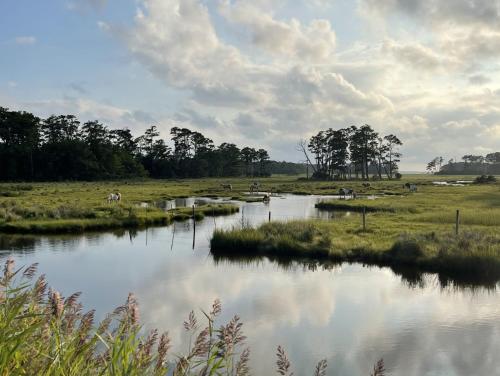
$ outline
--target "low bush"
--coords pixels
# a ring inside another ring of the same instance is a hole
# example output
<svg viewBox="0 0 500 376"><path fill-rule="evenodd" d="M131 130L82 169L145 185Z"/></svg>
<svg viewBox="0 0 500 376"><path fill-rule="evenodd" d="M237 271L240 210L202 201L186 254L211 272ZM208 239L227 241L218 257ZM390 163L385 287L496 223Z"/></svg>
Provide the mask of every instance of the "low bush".
<svg viewBox="0 0 500 376"><path fill-rule="evenodd" d="M482 175L477 177L476 177L474 181L475 184L486 184L495 183L497 180L495 176L491 175Z"/></svg>

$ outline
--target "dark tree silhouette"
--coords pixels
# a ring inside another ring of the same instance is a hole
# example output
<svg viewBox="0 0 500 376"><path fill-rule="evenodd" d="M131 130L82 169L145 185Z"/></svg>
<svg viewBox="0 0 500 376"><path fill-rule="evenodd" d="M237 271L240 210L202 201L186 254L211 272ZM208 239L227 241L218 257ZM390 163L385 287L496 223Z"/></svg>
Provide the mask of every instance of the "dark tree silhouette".
<svg viewBox="0 0 500 376"><path fill-rule="evenodd" d="M319 179L331 179L335 180L352 178L353 173L357 179L361 173L361 178L367 180L372 172L377 178L382 179L384 173L389 179L393 179L396 175L401 156L399 149L403 142L393 134L382 137L368 125L364 125L358 128L354 126L336 130L330 129L320 132L311 138L307 147L314 157L315 164L313 166L314 171L313 177ZM310 160L302 142L300 149L304 152L306 159Z"/></svg>
<svg viewBox="0 0 500 376"><path fill-rule="evenodd" d="M266 176L271 174L269 156L267 150L245 147L241 150L234 144L226 142L216 147L211 139L198 132L183 128L173 127L170 132L171 140L162 139L158 129L154 124L136 139L129 129L117 129L111 130L105 125L97 121L88 121L82 125L74 115L54 115L42 120L29 113L13 111L0 107L0 180L92 180L150 176L154 178L215 177L248 175L253 176ZM302 167L294 165L291 170Z"/></svg>

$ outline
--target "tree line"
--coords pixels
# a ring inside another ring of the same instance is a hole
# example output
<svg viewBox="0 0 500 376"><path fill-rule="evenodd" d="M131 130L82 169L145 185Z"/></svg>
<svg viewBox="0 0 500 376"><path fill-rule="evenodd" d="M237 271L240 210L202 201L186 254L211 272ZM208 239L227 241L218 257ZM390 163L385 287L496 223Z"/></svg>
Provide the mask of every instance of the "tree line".
<svg viewBox="0 0 500 376"><path fill-rule="evenodd" d="M402 143L398 137L392 134L381 136L369 125L364 125L360 127L353 126L337 130L331 129L321 131L310 139L309 142L303 141L299 146L305 155L313 170L313 178L321 179L342 180L357 178L368 180L371 173L373 178L381 179L385 176L390 179L399 178L398 164L402 155L399 150ZM313 154L313 161L308 157L307 150Z"/></svg>
<svg viewBox="0 0 500 376"><path fill-rule="evenodd" d="M202 134L185 128L173 127L170 132L171 138L170 143L161 137L156 126L151 126L140 137L135 137L129 129L110 129L98 121L89 121L82 124L74 115L54 115L42 120L29 112L13 111L0 107L0 180L93 180L137 177L170 178L224 177L239 176L269 176L269 155L266 150L247 147L241 149L234 144L226 142L216 146L213 141Z"/></svg>
<svg viewBox="0 0 500 376"><path fill-rule="evenodd" d="M473 175L490 174L496 175L500 174L500 152L495 152L484 155L486 156L469 154L462 156L461 160L449 159L445 164L445 159L441 156L436 157L428 163L426 169L428 173L435 174L451 175L456 174L469 174Z"/></svg>

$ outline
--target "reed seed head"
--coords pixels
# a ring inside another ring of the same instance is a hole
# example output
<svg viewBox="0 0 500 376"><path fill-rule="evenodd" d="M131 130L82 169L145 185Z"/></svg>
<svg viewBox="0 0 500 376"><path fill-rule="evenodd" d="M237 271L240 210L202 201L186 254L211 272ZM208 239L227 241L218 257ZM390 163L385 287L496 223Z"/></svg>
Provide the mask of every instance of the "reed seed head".
<svg viewBox="0 0 500 376"><path fill-rule="evenodd" d="M9 280L11 279L14 273L15 262L12 258L8 258L5 263L4 268L4 279L8 281Z"/></svg>
<svg viewBox="0 0 500 376"><path fill-rule="evenodd" d="M209 352L210 348L209 332L209 328L207 327L199 333L197 337L190 356L193 357L200 357L205 355Z"/></svg>
<svg viewBox="0 0 500 376"><path fill-rule="evenodd" d="M210 313L211 317L214 318L218 316L221 313L222 309L221 301L218 299L216 299L213 304L212 307L212 309Z"/></svg>
<svg viewBox="0 0 500 376"><path fill-rule="evenodd" d="M317 364L315 369L314 376L326 376L327 365L327 361L328 360L324 359Z"/></svg>
<svg viewBox="0 0 500 376"><path fill-rule="evenodd" d="M277 372L281 375L285 376L286 375L293 375L288 373L291 365L289 359L288 359L284 350L281 346L278 346L277 351Z"/></svg>
<svg viewBox="0 0 500 376"><path fill-rule="evenodd" d="M49 294L50 295L49 299L51 310L52 315L57 318L61 318L64 309L64 305L63 300L59 292L57 291L50 291Z"/></svg>
<svg viewBox="0 0 500 376"><path fill-rule="evenodd" d="M155 369L157 371L162 368L166 360L167 354L171 346L170 343L170 339L167 332L166 332L161 335L157 350L158 354Z"/></svg>
<svg viewBox="0 0 500 376"><path fill-rule="evenodd" d="M250 373L250 369L248 364L250 359L250 349L246 348L241 354L239 359L236 365L236 369L235 374L237 376L248 376Z"/></svg>
<svg viewBox="0 0 500 376"><path fill-rule="evenodd" d="M197 325L197 320L193 310L191 311L188 317L188 321L184 321L184 327L186 331L188 331L196 329Z"/></svg>
<svg viewBox="0 0 500 376"><path fill-rule="evenodd" d="M372 375L370 376L384 376L386 371L385 368L384 361L385 360L381 359L375 364Z"/></svg>
<svg viewBox="0 0 500 376"><path fill-rule="evenodd" d="M126 305L131 324L134 326L138 325L139 321L139 310L137 301L133 293L129 293L127 300L127 304Z"/></svg>

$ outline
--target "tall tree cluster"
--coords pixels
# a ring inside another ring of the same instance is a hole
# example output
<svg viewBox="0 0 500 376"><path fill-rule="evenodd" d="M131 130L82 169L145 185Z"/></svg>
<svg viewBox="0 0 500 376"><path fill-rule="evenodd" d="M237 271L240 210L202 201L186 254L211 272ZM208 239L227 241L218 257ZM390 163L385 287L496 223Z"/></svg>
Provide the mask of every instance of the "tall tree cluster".
<svg viewBox="0 0 500 376"><path fill-rule="evenodd" d="M371 174L380 179L384 176L390 179L394 178L398 172L398 164L402 155L399 150L402 143L398 137L392 134L385 136L380 136L370 125L364 125L360 127L353 126L337 130L331 129L321 131L310 139L307 147L314 157L314 162L310 161L314 170L313 177L321 179L343 180L354 178L369 179Z"/></svg>
<svg viewBox="0 0 500 376"><path fill-rule="evenodd" d="M465 154L460 160L451 159L444 165L444 158L440 156L435 158L428 163L426 169L429 174L443 174L447 175L458 174L470 174L474 175L487 174L491 174L495 175L500 174L500 152L494 152L484 155Z"/></svg>
<svg viewBox="0 0 500 376"><path fill-rule="evenodd" d="M89 121L81 124L75 116L69 115L50 116L46 119L41 119L28 112L13 111L0 107L0 180L92 180L150 176L155 178L190 177L269 176L269 153L265 150L246 147L242 149L231 143L224 143L216 147L212 140L197 132L184 128L171 128L171 140L162 139L156 126L152 126L137 138L128 129L120 129L112 130L98 121Z"/></svg>

